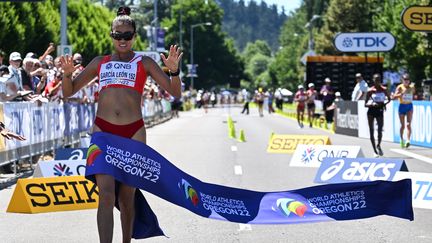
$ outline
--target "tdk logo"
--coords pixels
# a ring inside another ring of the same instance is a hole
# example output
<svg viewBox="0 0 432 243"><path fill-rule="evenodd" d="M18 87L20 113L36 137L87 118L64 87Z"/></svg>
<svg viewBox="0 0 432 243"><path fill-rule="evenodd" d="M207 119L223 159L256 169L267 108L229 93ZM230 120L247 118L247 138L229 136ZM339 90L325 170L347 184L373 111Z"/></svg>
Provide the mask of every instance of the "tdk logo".
<svg viewBox="0 0 432 243"><path fill-rule="evenodd" d="M322 183L335 183L346 182L365 181L384 180L391 181L396 172L402 169L407 170L403 160L396 160L360 158L326 158L321 165L315 178L315 182Z"/></svg>
<svg viewBox="0 0 432 243"><path fill-rule="evenodd" d="M337 49L342 52L382 52L391 50L395 44L395 39L390 33L382 32L372 32L370 33L343 33L339 34L335 37L334 44Z"/></svg>

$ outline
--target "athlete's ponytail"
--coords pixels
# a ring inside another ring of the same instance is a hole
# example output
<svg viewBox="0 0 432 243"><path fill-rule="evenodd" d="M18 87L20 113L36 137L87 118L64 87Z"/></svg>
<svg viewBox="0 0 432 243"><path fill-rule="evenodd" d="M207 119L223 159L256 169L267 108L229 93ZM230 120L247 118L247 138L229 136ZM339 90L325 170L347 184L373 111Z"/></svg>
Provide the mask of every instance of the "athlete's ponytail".
<svg viewBox="0 0 432 243"><path fill-rule="evenodd" d="M115 25L129 25L133 27L134 33L136 32L136 24L134 20L129 16L131 13L131 9L128 7L119 7L119 9L117 11L117 16L112 22L111 31Z"/></svg>

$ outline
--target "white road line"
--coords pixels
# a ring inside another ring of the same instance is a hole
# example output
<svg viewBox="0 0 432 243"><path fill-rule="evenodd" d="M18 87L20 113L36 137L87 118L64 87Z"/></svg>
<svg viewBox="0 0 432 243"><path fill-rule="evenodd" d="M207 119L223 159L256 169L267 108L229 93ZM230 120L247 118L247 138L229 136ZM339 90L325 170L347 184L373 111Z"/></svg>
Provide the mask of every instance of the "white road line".
<svg viewBox="0 0 432 243"><path fill-rule="evenodd" d="M236 152L234 151L238 151L237 146L233 145L231 147L231 151Z"/></svg>
<svg viewBox="0 0 432 243"><path fill-rule="evenodd" d="M404 155L420 160L427 163L432 164L432 158L431 158L424 156L411 152L407 151L408 150L398 149L390 149L391 151Z"/></svg>
<svg viewBox="0 0 432 243"><path fill-rule="evenodd" d="M251 231L252 229L250 224L239 224L239 228L238 231Z"/></svg>
<svg viewBox="0 0 432 243"><path fill-rule="evenodd" d="M242 167L239 165L235 165L234 168L235 175L242 175Z"/></svg>

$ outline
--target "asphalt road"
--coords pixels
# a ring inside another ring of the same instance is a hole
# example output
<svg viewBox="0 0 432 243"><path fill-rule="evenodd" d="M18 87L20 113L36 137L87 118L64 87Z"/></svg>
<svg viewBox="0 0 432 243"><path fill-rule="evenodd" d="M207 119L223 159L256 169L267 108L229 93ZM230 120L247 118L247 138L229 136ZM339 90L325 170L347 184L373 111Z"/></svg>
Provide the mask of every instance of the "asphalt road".
<svg viewBox="0 0 432 243"><path fill-rule="evenodd" d="M333 144L348 145L361 145L365 156L369 158L373 154L369 140L329 133L321 130L307 127L300 129L293 120L275 114L259 117L256 109L252 109L250 115L240 115L240 107L210 109L206 115L202 109L181 113L180 117L148 129L148 144L157 150L178 167L184 171L203 181L216 184L259 191L270 191L291 190L316 185L313 182L317 168L289 167L291 154L271 154L266 152L268 141L272 132L279 134L297 134L328 135ZM291 225L245 225L203 218L152 195L146 193L148 201L158 216L161 226L169 238L160 237L147 240L151 242L254 242L432 242L432 210L414 208L415 220L409 221L387 216L383 216L360 220ZM6 213L6 209L13 192L14 186L0 191L0 242L97 242L96 210L87 210L36 214L32 215L24 214ZM241 143L229 138L226 120L229 113L233 119L237 130L244 129L247 142ZM410 171L432 173L432 164L402 156L405 160ZM386 157L401 158L401 155L389 150L393 148L398 148L398 144L383 142L382 146ZM119 213L115 211L114 242L121 242L121 234ZM430 149L412 146L409 151L430 157Z"/></svg>

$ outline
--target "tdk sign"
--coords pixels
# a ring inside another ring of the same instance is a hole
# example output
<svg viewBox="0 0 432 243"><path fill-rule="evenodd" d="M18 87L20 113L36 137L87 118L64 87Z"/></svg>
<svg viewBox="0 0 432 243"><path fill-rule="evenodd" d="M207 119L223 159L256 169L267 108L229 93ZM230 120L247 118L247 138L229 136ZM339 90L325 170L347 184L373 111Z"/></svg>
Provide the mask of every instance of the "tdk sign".
<svg viewBox="0 0 432 243"><path fill-rule="evenodd" d="M348 182L371 181L380 180L391 181L398 170L407 171L407 168L403 159L387 159L365 158L325 158L318 171L315 178L315 183L341 183Z"/></svg>
<svg viewBox="0 0 432 243"><path fill-rule="evenodd" d="M344 52L385 52L389 51L394 48L395 44L395 40L394 36L390 33L384 32L371 32L369 33L341 33L336 36L334 40L334 44L337 50Z"/></svg>

